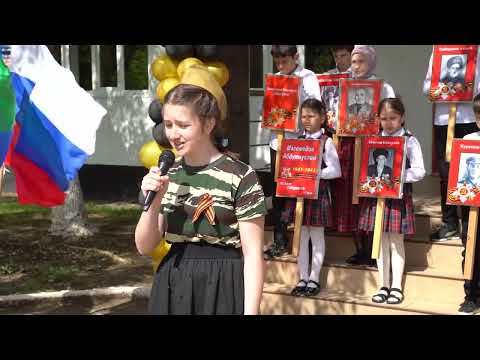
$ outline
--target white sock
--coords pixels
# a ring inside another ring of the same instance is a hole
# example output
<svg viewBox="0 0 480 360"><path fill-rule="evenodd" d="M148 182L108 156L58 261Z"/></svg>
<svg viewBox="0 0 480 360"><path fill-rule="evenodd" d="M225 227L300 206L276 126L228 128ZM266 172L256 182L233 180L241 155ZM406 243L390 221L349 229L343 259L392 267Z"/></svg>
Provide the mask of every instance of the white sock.
<svg viewBox="0 0 480 360"><path fill-rule="evenodd" d="M402 282L405 264L404 234L390 233L391 246L391 250L392 276L392 288L397 288L402 290Z"/></svg>
<svg viewBox="0 0 480 360"><path fill-rule="evenodd" d="M325 255L325 246L324 227L309 226L310 234L310 238L312 242L312 263L310 275L309 279L319 283L320 272L322 267ZM310 283L311 287L316 287L316 285Z"/></svg>
<svg viewBox="0 0 480 360"><path fill-rule="evenodd" d="M380 287L385 287L390 288L390 238L389 233L382 232L381 237L380 255L377 261L379 279Z"/></svg>
<svg viewBox="0 0 480 360"><path fill-rule="evenodd" d="M300 247L297 261L298 265L299 275L300 276L299 280L304 280L308 281L309 254L309 250L308 243L309 245L310 235L307 226L302 226L301 229Z"/></svg>

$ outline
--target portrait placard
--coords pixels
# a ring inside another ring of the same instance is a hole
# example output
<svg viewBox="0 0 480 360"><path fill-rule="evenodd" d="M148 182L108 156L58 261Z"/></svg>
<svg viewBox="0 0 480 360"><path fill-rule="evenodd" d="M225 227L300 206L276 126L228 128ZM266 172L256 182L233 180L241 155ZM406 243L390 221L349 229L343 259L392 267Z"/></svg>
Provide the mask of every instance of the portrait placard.
<svg viewBox="0 0 480 360"><path fill-rule="evenodd" d="M357 195L361 197L391 198L398 199L403 198L403 175L405 170L406 152L406 142L404 136L368 136L362 138L361 149L361 161Z"/></svg>
<svg viewBox="0 0 480 360"><path fill-rule="evenodd" d="M434 102L468 102L473 100L477 58L478 45L433 45L432 72L430 90L430 100Z"/></svg>
<svg viewBox="0 0 480 360"><path fill-rule="evenodd" d="M381 92L383 85L383 80L379 79L371 80L339 79L340 89L340 96L338 120L337 135L342 136L376 135L379 131L380 125L378 118L376 116L376 112L380 100Z"/></svg>
<svg viewBox="0 0 480 360"><path fill-rule="evenodd" d="M449 173L447 199L446 204L476 207L480 207L480 140L470 140L454 139L452 145L450 168Z"/></svg>
<svg viewBox="0 0 480 360"><path fill-rule="evenodd" d="M281 144L280 157L279 173L277 181L276 195L280 197L286 197L312 199L316 199L318 195L320 161L322 157L321 140L311 139L284 139Z"/></svg>
<svg viewBox="0 0 480 360"><path fill-rule="evenodd" d="M262 128L266 128L276 130L283 130L289 132L297 132L299 127L299 116L298 114L301 79L296 76L265 74L265 81L266 87L265 91L262 124Z"/></svg>
<svg viewBox="0 0 480 360"><path fill-rule="evenodd" d="M337 74L317 74L317 78L319 83L321 97L325 103L327 116L327 124L329 128L333 129L337 129L338 115L338 107L340 95L339 88L339 79L346 79L350 77L350 73L339 73Z"/></svg>

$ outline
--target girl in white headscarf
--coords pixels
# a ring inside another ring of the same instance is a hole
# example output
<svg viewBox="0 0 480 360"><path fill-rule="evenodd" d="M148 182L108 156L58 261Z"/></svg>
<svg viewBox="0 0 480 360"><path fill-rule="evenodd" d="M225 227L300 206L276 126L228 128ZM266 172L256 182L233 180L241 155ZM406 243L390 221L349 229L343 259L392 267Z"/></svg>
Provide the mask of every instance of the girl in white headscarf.
<svg viewBox="0 0 480 360"><path fill-rule="evenodd" d="M351 264L361 264L374 265L374 261L370 258L368 242L367 236L357 230L358 218L358 205L352 205L353 179L354 149L355 137L340 137L338 148L338 155L340 160L342 176L333 183L335 198L334 211L338 232L352 232L357 252L346 261ZM354 79L377 79L375 72L377 61L376 51L371 45L355 45L352 53L350 70ZM394 89L384 81L380 99L386 98L395 97Z"/></svg>

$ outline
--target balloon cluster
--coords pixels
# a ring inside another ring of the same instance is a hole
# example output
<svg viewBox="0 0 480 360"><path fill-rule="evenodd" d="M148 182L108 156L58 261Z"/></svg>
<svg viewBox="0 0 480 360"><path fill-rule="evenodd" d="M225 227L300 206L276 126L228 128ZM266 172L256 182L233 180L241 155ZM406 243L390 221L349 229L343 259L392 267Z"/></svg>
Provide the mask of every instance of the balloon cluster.
<svg viewBox="0 0 480 360"><path fill-rule="evenodd" d="M212 73L222 87L226 85L229 80L230 75L227 66L222 62L218 60L218 45L165 45L165 54L158 56L151 65L150 69L152 74L159 82L156 89L156 97L149 106L148 113L150 118L155 124L152 130L154 141L147 142L140 150L139 157L141 163L148 168L157 164L157 159L163 149L172 147L165 135L163 120L162 109L165 97L170 90L179 84L180 80L187 69L193 65L198 65L206 67L208 71Z"/></svg>

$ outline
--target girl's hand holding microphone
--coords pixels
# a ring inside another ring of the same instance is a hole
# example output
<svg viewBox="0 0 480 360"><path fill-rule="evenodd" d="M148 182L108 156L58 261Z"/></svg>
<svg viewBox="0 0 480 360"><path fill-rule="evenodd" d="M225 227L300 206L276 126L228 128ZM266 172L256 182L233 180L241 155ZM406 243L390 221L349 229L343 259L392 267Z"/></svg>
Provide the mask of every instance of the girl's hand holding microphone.
<svg viewBox="0 0 480 360"><path fill-rule="evenodd" d="M147 175L143 178L142 182L141 187L143 194L146 198L144 207L144 211L147 211L151 203L157 209L160 205L162 199L168 188L169 179L166 175L162 176L161 172L159 167L152 167ZM153 197L153 200L149 201L149 197Z"/></svg>
<svg viewBox="0 0 480 360"><path fill-rule="evenodd" d="M169 180L166 175L173 164L175 160L175 156L173 152L169 150L164 150L161 154L158 161L158 167L152 167L147 175L143 178L141 189L146 196L143 210L147 212L152 202L158 208L167 189ZM158 196L155 195L159 192Z"/></svg>

